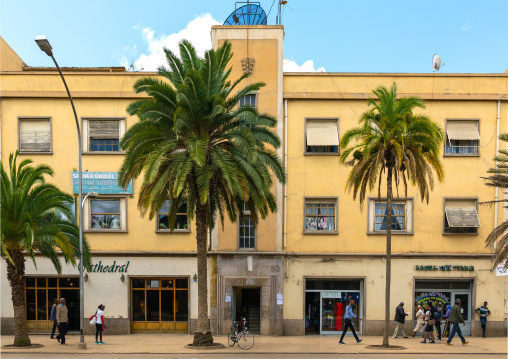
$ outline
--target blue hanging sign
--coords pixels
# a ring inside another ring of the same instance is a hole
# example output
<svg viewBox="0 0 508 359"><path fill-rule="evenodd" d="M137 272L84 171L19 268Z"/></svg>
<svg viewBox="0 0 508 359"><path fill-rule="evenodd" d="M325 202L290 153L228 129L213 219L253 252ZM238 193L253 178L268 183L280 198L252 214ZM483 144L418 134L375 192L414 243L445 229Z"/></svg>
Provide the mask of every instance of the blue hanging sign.
<svg viewBox="0 0 508 359"><path fill-rule="evenodd" d="M82 172L82 193L85 194L89 192L97 192L100 194L133 194L133 188L132 179L126 189L123 189L118 183L118 172ZM72 175L73 191L74 194L78 194L79 190L78 183L78 172L73 171Z"/></svg>

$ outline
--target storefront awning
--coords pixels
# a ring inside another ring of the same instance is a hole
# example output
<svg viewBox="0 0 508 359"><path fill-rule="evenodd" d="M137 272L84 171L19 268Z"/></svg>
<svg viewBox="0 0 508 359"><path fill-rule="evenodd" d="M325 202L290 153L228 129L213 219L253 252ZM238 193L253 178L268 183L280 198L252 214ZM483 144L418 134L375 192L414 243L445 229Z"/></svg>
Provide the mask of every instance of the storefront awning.
<svg viewBox="0 0 508 359"><path fill-rule="evenodd" d="M337 120L307 120L306 125L307 146L339 146L338 129L338 124Z"/></svg>
<svg viewBox="0 0 508 359"><path fill-rule="evenodd" d="M445 212L447 219L449 227L480 227L480 224L476 208L472 207L461 207L459 208L445 208Z"/></svg>
<svg viewBox="0 0 508 359"><path fill-rule="evenodd" d="M480 140L480 137L478 129L478 121L448 121L446 128L447 135L449 140Z"/></svg>

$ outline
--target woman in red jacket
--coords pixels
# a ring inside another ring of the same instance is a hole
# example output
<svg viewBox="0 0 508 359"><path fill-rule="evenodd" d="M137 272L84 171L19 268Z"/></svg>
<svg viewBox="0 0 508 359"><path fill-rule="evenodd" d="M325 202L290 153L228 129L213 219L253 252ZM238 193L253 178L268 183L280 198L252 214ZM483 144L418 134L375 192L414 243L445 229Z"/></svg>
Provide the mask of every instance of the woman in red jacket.
<svg viewBox="0 0 508 359"><path fill-rule="evenodd" d="M337 301L335 305L335 308L334 313L336 317L335 318L335 330L337 331L341 331L342 329L342 323L344 311L344 306L342 302L338 301Z"/></svg>

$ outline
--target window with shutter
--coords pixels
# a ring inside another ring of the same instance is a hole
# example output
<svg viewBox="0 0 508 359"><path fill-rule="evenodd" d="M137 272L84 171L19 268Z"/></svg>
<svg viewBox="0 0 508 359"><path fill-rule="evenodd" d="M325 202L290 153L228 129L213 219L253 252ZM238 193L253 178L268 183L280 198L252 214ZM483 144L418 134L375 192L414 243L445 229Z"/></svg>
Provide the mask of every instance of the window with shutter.
<svg viewBox="0 0 508 359"><path fill-rule="evenodd" d="M88 123L89 145L89 151L93 152L97 151L104 152L108 152L119 151L120 125L120 120L89 120Z"/></svg>
<svg viewBox="0 0 508 359"><path fill-rule="evenodd" d="M52 151L51 140L51 123L49 118L45 119L19 119L19 152L28 152L35 153L42 152L47 153Z"/></svg>
<svg viewBox="0 0 508 359"><path fill-rule="evenodd" d="M306 149L305 154L339 154L339 144L338 119L306 119Z"/></svg>

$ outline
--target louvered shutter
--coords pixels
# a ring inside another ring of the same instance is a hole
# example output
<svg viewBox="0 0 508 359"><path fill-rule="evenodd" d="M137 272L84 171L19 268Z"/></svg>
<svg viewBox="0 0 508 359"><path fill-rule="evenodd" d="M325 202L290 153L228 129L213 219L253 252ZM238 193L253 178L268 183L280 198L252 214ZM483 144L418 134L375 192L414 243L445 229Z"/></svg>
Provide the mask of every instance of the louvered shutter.
<svg viewBox="0 0 508 359"><path fill-rule="evenodd" d="M51 128L49 119L33 120L20 120L20 152L51 152Z"/></svg>
<svg viewBox="0 0 508 359"><path fill-rule="evenodd" d="M119 139L119 128L120 122L117 120L89 120L89 138L115 139Z"/></svg>

